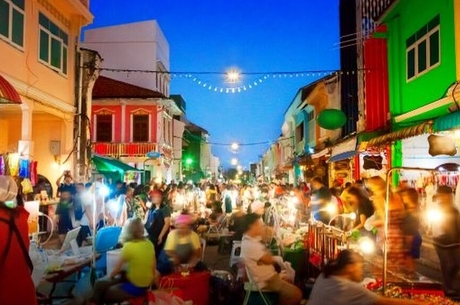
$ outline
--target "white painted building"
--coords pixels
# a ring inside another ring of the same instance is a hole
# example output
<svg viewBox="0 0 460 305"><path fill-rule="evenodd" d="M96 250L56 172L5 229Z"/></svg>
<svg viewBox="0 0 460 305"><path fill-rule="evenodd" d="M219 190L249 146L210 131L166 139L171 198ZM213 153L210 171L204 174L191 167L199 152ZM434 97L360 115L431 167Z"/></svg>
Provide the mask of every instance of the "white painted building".
<svg viewBox="0 0 460 305"><path fill-rule="evenodd" d="M148 70L153 72L151 73L121 72L113 71L102 71L101 75L117 80L162 93L165 97L169 96L170 79L169 74L161 72L168 72L170 67L169 58L169 45L157 21L153 20L105 27L86 30L84 36L84 46L90 49L97 50L104 60L102 66L103 68L127 70Z"/></svg>

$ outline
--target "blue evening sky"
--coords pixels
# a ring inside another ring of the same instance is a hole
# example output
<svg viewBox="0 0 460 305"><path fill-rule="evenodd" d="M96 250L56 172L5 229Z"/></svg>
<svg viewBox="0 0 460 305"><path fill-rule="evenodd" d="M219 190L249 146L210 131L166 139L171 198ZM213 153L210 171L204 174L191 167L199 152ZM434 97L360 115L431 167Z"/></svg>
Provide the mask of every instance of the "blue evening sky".
<svg viewBox="0 0 460 305"><path fill-rule="evenodd" d="M154 19L158 21L170 45L170 59L171 71L226 71L234 66L244 72L268 72L339 69L339 52L335 44L339 41L338 18L338 0L200 0L166 0L162 1L152 0L91 0L91 10L95 17L94 22L90 27L98 27ZM191 79L175 78L171 83L171 94L181 94L187 102L187 118L209 131L211 143L230 143L237 142L242 144L275 141L280 135L285 111L299 88L315 80L319 76L268 78L252 89L238 93L219 93L199 85ZM235 156L227 146L213 145L213 153L218 156L225 167L229 167L231 158L236 157L246 169L251 162L257 162L269 145L259 145L243 146ZM213 87L228 87L221 76L205 76L196 76ZM264 77L245 75L241 84L253 83Z"/></svg>

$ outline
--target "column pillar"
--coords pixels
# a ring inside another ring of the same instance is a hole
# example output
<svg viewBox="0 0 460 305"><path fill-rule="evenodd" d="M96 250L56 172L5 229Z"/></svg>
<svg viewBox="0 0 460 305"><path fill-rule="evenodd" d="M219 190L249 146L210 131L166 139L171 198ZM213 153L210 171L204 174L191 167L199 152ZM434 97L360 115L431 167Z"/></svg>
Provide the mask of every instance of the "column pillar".
<svg viewBox="0 0 460 305"><path fill-rule="evenodd" d="M64 165L63 163L74 148L74 121L70 118L65 118L63 121L63 129L61 135L61 153L60 160L62 165L63 169L67 170L71 170L73 175L77 175L75 173L79 171L74 168L74 157L70 157Z"/></svg>
<svg viewBox="0 0 460 305"><path fill-rule="evenodd" d="M32 159L34 152L34 143L32 140L33 117L33 113L34 103L24 99L21 105L22 115L21 134L21 138L18 143L18 152L21 158L28 159Z"/></svg>

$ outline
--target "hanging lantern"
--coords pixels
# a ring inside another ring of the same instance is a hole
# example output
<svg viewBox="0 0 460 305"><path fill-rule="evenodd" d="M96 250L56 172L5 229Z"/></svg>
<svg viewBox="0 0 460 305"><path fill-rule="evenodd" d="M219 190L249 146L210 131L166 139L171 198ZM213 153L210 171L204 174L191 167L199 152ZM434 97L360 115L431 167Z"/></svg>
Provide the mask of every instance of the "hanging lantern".
<svg viewBox="0 0 460 305"><path fill-rule="evenodd" d="M319 126L325 129L330 130L334 130L340 128L345 125L347 119L345 113L338 109L325 109L319 113L316 119L317 122Z"/></svg>

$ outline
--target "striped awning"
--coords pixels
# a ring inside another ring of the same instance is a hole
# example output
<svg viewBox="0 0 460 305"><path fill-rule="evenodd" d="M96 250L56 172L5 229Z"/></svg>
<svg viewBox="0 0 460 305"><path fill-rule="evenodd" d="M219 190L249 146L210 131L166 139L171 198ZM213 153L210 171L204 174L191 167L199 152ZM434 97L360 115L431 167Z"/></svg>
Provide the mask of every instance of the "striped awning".
<svg viewBox="0 0 460 305"><path fill-rule="evenodd" d="M21 98L16 90L5 78L0 75L0 104L22 104Z"/></svg>
<svg viewBox="0 0 460 305"><path fill-rule="evenodd" d="M460 127L460 111L458 111L440 117L435 120L433 126L433 130L436 132L448 130L458 128Z"/></svg>
<svg viewBox="0 0 460 305"><path fill-rule="evenodd" d="M432 130L433 121L430 120L420 124L409 127L396 131L371 139L368 143L368 148L373 147L385 145L389 144L395 141L404 139L416 136L423 134L430 133L434 130Z"/></svg>

